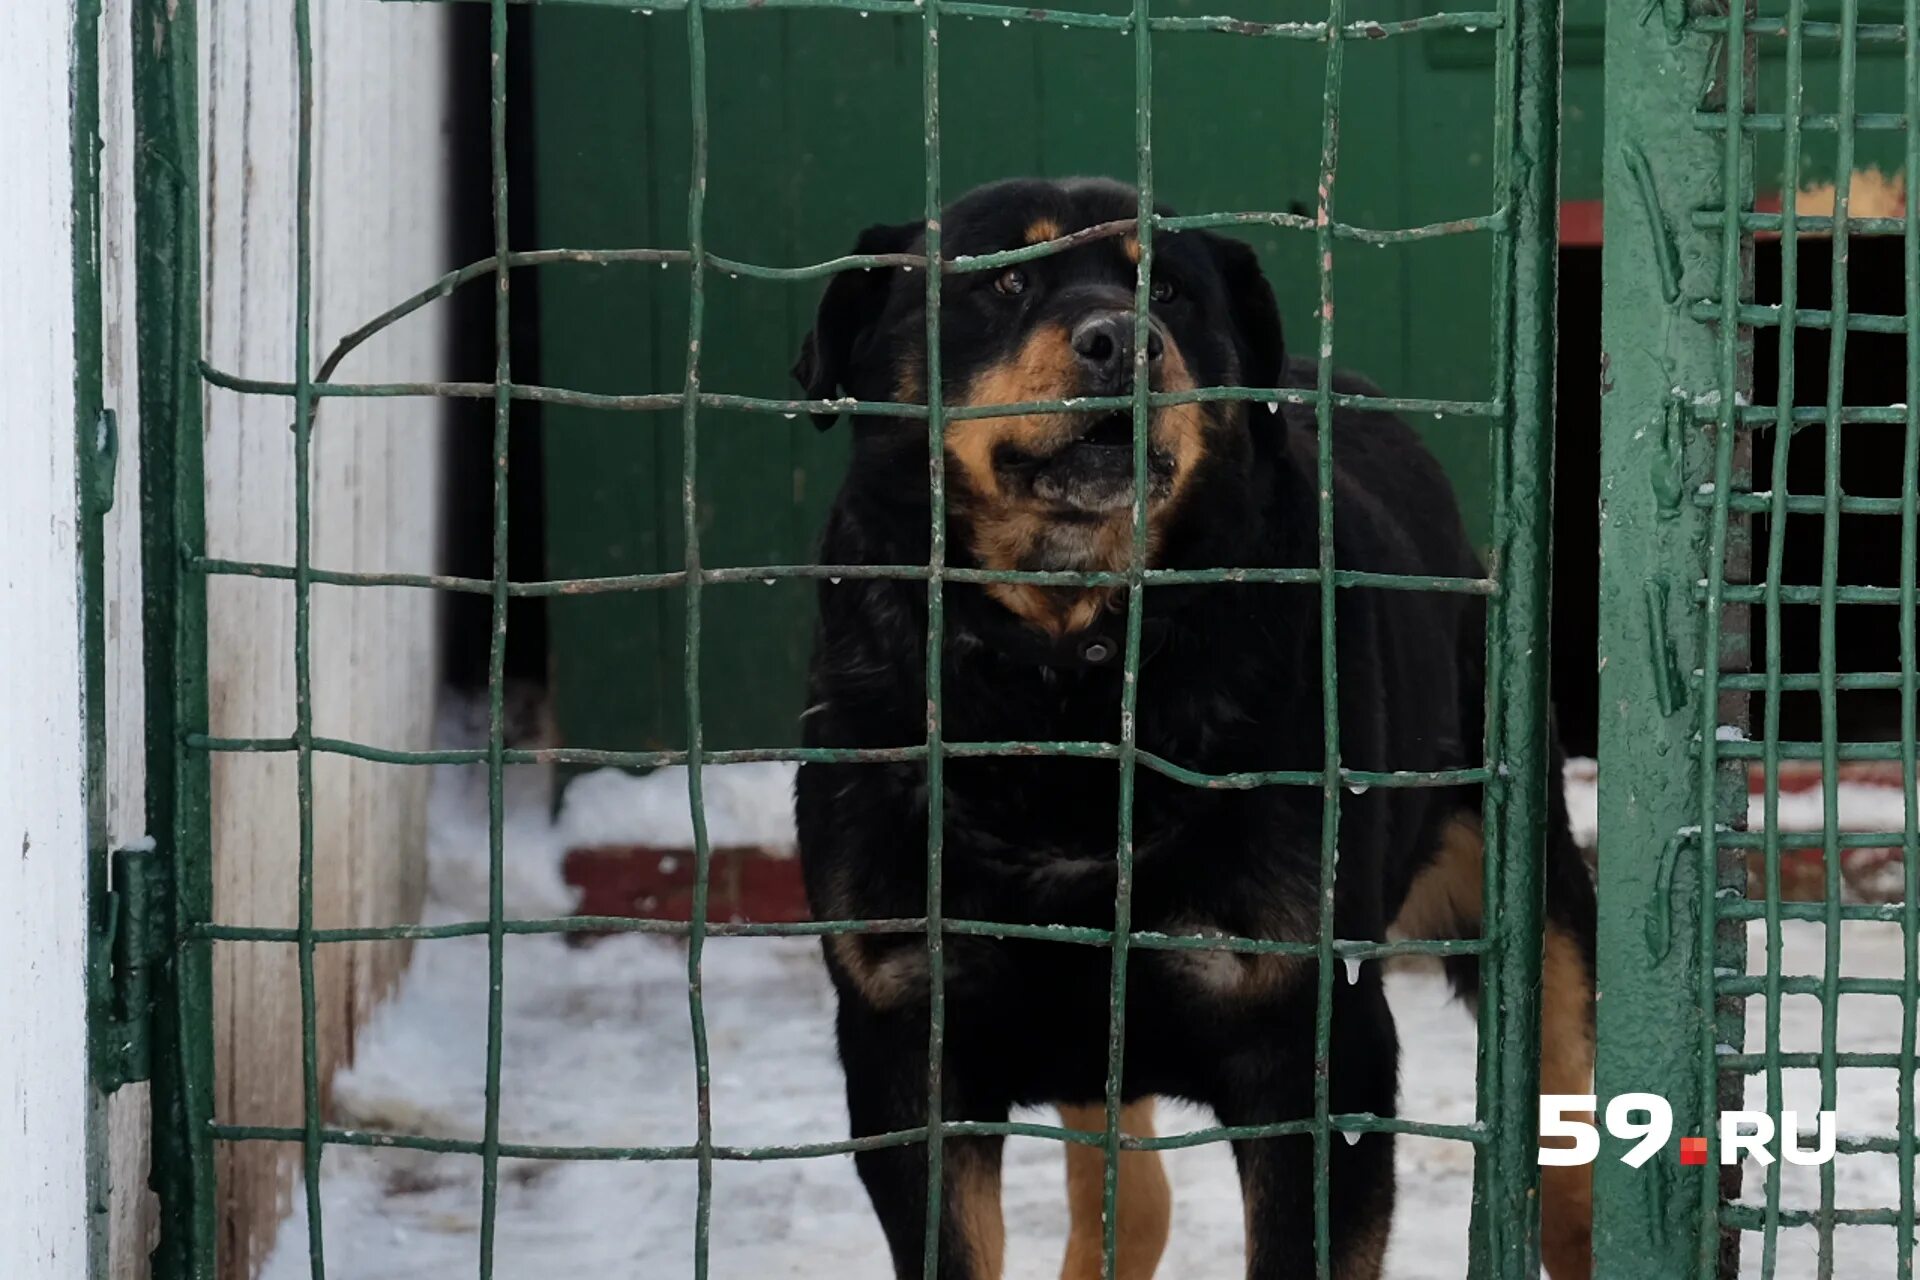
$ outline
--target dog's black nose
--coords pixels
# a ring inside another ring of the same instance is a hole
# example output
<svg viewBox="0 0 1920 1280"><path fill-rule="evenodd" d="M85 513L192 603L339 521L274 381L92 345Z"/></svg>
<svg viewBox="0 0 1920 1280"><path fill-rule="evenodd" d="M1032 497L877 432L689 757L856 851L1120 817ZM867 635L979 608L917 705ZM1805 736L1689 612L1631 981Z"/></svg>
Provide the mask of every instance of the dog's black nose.
<svg viewBox="0 0 1920 1280"><path fill-rule="evenodd" d="M1131 380L1135 318L1131 312L1107 311L1086 317L1075 326L1071 335L1072 348L1100 391L1114 391L1129 385ZM1157 330L1149 328L1147 351L1149 366L1156 365L1162 354L1162 340Z"/></svg>

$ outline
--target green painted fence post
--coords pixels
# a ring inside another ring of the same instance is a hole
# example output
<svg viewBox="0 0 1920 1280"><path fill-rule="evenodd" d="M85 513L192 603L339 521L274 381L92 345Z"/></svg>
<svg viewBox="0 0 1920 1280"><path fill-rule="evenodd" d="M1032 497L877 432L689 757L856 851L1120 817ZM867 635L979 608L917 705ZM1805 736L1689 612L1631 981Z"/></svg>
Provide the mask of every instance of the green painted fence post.
<svg viewBox="0 0 1920 1280"><path fill-rule="evenodd" d="M1750 239L1737 220L1751 202L1751 141L1725 119L1749 108L1754 77L1744 14L1735 12L1713 34L1693 29L1684 2L1665 0L1655 5L1611 5L1607 35L1602 413L1598 1092L1601 1101L1630 1090L1660 1094L1672 1103L1676 1134L1709 1137L1710 1165L1681 1167L1675 1141L1640 1169L1620 1163L1625 1142L1603 1137L1596 1175L1596 1275L1650 1280L1721 1275L1734 1259L1735 1242L1718 1229L1718 1153L1708 1112L1725 1105L1715 1046L1740 1043L1738 1010L1717 1007L1713 969L1745 963L1738 926L1714 924L1717 892L1745 884L1738 855L1719 850L1718 832L1745 792L1730 792L1714 749L1718 724L1741 722L1737 700L1720 706L1718 672L1744 665L1745 622L1718 609L1725 581L1744 576L1745 528L1728 517L1729 480L1744 470L1744 443L1720 429L1718 409L1749 389L1750 333L1690 315L1688 300L1707 297L1738 303L1750 294ZM1706 226L1691 215L1701 209L1730 212ZM1695 589L1710 579L1703 606Z"/></svg>
<svg viewBox="0 0 1920 1280"><path fill-rule="evenodd" d="M1496 395L1507 404L1493 452L1494 573L1502 587L1489 612L1489 742L1497 768L1486 797L1488 936L1497 943L1484 988L1480 1033L1481 1098L1495 1135L1487 1156L1477 1167L1471 1276L1531 1277L1540 1275L1540 1220L1537 1118L1545 842L1547 833L1549 638L1556 356L1561 8L1548 0L1518 0L1509 7L1513 29L1502 33L1504 90L1513 106L1496 133L1503 202L1513 213L1512 232L1497 239L1508 259L1496 265L1496 305L1508 333L1508 360L1496 373Z"/></svg>
<svg viewBox="0 0 1920 1280"><path fill-rule="evenodd" d="M133 24L134 189L138 215L136 255L144 613L142 623L146 680L148 830L176 869L169 925L177 943L156 982L161 1014L155 1018L151 1050L153 1133L150 1182L158 1198L159 1233L151 1267L156 1280L211 1280L220 1221L213 1150L213 1008L211 940L187 934L213 914L210 756L184 747L185 738L208 729L207 579L185 567L205 550L201 351L198 29L193 0L140 0L126 20Z"/></svg>

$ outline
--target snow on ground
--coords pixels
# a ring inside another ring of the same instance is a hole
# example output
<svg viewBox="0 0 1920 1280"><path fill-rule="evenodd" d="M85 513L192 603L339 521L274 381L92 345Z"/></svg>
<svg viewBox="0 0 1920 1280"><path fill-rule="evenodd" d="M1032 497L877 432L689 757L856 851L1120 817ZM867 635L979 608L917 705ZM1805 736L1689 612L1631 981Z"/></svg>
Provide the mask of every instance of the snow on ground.
<svg viewBox="0 0 1920 1280"><path fill-rule="evenodd" d="M628 935L577 948L554 936L509 936L505 953L501 1133L508 1142L603 1145L677 1144L693 1141L693 1082L684 944ZM716 1141L735 1146L830 1141L846 1133L841 1077L831 1043L832 997L811 939L711 939L704 964ZM692 1163L504 1161L500 1171L495 1274L506 1280L605 1275L665 1280L690 1275L697 1189ZM421 942L397 993L360 1036L355 1064L336 1078L331 1124L478 1140L482 1133L487 987L484 938ZM466 1280L477 1267L482 1172L477 1157L330 1146L324 1157L321 1194L328 1274L343 1280ZM887 1280L884 1244L848 1156L773 1162L717 1162L714 1177L710 1273L719 1280L782 1276ZM506 894L510 916L567 914L573 899L557 870L564 849L586 842L687 839L684 773L668 769L641 781L604 774L577 780L559 820L549 818L545 771L516 767L508 778ZM1398 1203L1387 1272L1395 1280L1456 1280L1464 1274L1472 1160L1460 1143L1400 1139ZM1434 973L1413 969L1388 980L1404 1047L1402 1114L1439 1122L1472 1118L1474 1024ZM1238 1189L1227 1148L1212 1145L1166 1153L1177 1202L1165 1274L1171 1278L1239 1276L1242 1236ZM469 920L486 915L485 770L443 766L434 780L428 921ZM1056 1276L1065 1230L1062 1159L1055 1143L1015 1138L1008 1142L1004 1191L1010 1280ZM753 766L705 771L716 842L788 844L788 768ZM1898 1113L1892 1070L1842 1072L1840 1126L1844 1133L1891 1133ZM1890 997L1843 996L1840 1049L1898 1049L1899 1003ZM1838 1205L1883 1208L1898 1202L1893 1156L1843 1156L1835 1169ZM1842 970L1859 976L1900 974L1898 926L1855 924L1842 935ZM1893 1230L1852 1226L1837 1234L1836 1275L1893 1275ZM298 1193L263 1277L292 1280L308 1275L304 1201ZM1820 1047L1819 1002L1807 995L1783 999L1783 1045L1791 1051ZM1787 925L1785 972L1819 974L1823 934L1817 925ZM1812 1276L1813 1232L1783 1231L1778 1276ZM1815 1171L1785 1170L1783 1205L1818 1205ZM1817 1110L1817 1073L1788 1071L1785 1105ZM1211 1122L1195 1109L1162 1106L1161 1132L1192 1130ZM1754 1000L1748 1043L1762 1033L1763 1002ZM1764 1107L1764 1077L1756 1078L1749 1106ZM1749 1246L1744 1274L1758 1274L1759 1248Z"/></svg>
<svg viewBox="0 0 1920 1280"><path fill-rule="evenodd" d="M1900 832L1904 826L1904 797L1900 787L1843 780L1836 784L1836 807L1839 830L1853 832ZM1570 828L1577 844L1588 851L1595 847L1598 831L1597 761L1578 757L1567 760L1565 776ZM1817 832L1823 830L1825 807L1823 789L1815 787L1803 790L1781 789L1776 800L1779 829L1785 832ZM1747 829L1762 830L1766 820L1765 797L1754 793L1748 800ZM1728 736L1738 731L1722 726L1723 741L1739 739ZM1889 887L1899 884L1897 876Z"/></svg>

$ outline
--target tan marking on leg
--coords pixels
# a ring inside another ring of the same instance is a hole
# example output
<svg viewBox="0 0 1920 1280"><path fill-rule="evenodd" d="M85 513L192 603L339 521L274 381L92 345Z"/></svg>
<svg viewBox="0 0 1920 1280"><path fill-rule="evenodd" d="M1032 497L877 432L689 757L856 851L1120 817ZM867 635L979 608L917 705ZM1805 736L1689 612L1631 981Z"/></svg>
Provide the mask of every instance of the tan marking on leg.
<svg viewBox="0 0 1920 1280"><path fill-rule="evenodd" d="M1542 977L1540 1092L1551 1094L1585 1094L1592 1090L1594 1055L1591 981L1577 941L1549 922L1544 941ZM1391 930L1396 937L1445 939L1479 937L1482 931L1484 848L1479 820L1463 814L1445 827L1439 854L1416 878ZM1540 1184L1542 1259L1552 1280L1589 1280L1591 1275L1592 1174L1590 1166L1542 1167Z"/></svg>
<svg viewBox="0 0 1920 1280"><path fill-rule="evenodd" d="M1544 942L1542 980L1540 1092L1554 1094L1584 1094L1592 1089L1594 1053L1591 982L1577 942L1550 924ZM1395 926L1401 937L1479 937L1482 925L1482 853L1477 822L1451 824L1441 857L1420 876ZM1591 1273L1592 1221L1592 1167L1549 1167L1541 1169L1542 1256L1552 1280L1589 1280Z"/></svg>
<svg viewBox="0 0 1920 1280"><path fill-rule="evenodd" d="M1440 848L1434 859L1417 874L1389 933L1400 938L1445 940L1479 936L1483 910L1483 834L1479 818L1463 814L1450 821L1442 831Z"/></svg>
<svg viewBox="0 0 1920 1280"><path fill-rule="evenodd" d="M1592 1089L1595 1050L1592 1017L1593 994L1588 970L1576 941L1550 924L1545 937L1542 976L1542 1054L1540 1062L1540 1092L1583 1095ZM1552 1280L1588 1280L1592 1273L1592 1166L1547 1166L1541 1169L1541 1257ZM1592 1122L1592 1115L1571 1117Z"/></svg>
<svg viewBox="0 0 1920 1280"><path fill-rule="evenodd" d="M1180 949L1161 952L1161 964L1179 973L1210 994L1232 1000L1267 998L1282 990L1309 966L1302 957L1279 954L1249 954L1220 949ZM1309 907L1297 915L1276 908L1248 927L1226 929L1206 920L1176 918L1166 923L1167 934L1223 937L1242 932L1264 941L1307 941L1313 937L1317 922Z"/></svg>
<svg viewBox="0 0 1920 1280"><path fill-rule="evenodd" d="M1158 1151L1121 1151L1116 1202L1115 1280L1150 1280L1164 1251L1171 1225L1171 1188ZM1101 1148L1065 1143L1069 1218L1069 1234L1061 1280L1098 1280L1101 1273L1105 1153ZM1154 1135L1153 1100L1148 1097L1122 1107L1121 1131L1140 1138ZM1105 1132L1105 1107L1096 1105L1062 1105L1059 1110L1063 1126L1084 1131Z"/></svg>
<svg viewBox="0 0 1920 1280"><path fill-rule="evenodd" d="M870 1005L879 1011L893 1008L925 991L927 964L925 951L908 944L876 958L868 939L859 935L835 935L828 942L835 958Z"/></svg>
<svg viewBox="0 0 1920 1280"><path fill-rule="evenodd" d="M1348 1241L1342 1254L1333 1260L1334 1280L1381 1280L1390 1226L1390 1215L1381 1215ZM1244 1254L1249 1274L1254 1267L1255 1221L1262 1207L1264 1188L1258 1181L1263 1165L1255 1163L1240 1166L1243 1208ZM1312 1258L1314 1246L1310 1238L1302 1243L1306 1258Z"/></svg>
<svg viewBox="0 0 1920 1280"><path fill-rule="evenodd" d="M1357 1236L1349 1241L1346 1255L1338 1261L1334 1271L1336 1280L1379 1280L1383 1274L1389 1231L1388 1220L1381 1218L1371 1223Z"/></svg>
<svg viewBox="0 0 1920 1280"><path fill-rule="evenodd" d="M1024 234L1024 240L1027 245L1033 245L1059 238L1062 233L1060 225L1053 219L1044 217L1036 220L1028 226Z"/></svg>
<svg viewBox="0 0 1920 1280"><path fill-rule="evenodd" d="M1262 1167L1259 1161L1242 1162L1235 1160L1242 1191L1243 1225L1243 1255L1247 1271L1251 1272L1255 1263L1256 1221L1263 1207L1264 1189L1260 1177Z"/></svg>
<svg viewBox="0 0 1920 1280"><path fill-rule="evenodd" d="M1000 1280L1004 1270L1005 1234L1001 1200L1001 1139L949 1139L943 1146L946 1190L960 1237L965 1241L970 1280Z"/></svg>

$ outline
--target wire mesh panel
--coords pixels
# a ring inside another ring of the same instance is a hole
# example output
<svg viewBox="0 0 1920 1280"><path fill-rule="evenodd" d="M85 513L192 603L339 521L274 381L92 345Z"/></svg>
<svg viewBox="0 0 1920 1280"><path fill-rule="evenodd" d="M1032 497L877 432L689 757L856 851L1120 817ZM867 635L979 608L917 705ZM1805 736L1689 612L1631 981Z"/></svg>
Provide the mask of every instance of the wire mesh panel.
<svg viewBox="0 0 1920 1280"><path fill-rule="evenodd" d="M1602 937L1599 1093L1656 1090L1674 1101L1677 1131L1704 1139L1701 1168L1625 1168L1604 1148L1598 1173L1600 1269L1648 1276L1913 1274L1913 1104L1915 961L1914 647L1916 239L1903 188L1889 199L1880 167L1913 173L1920 78L1913 5L1864 16L1861 4L1654 5L1643 22L1611 25L1608 62L1639 73L1609 76L1602 724ZM1760 1162L1729 1151L1723 1111L1760 1112L1783 1133ZM1885 850L1899 880L1866 899L1849 868L1860 849ZM1819 1153L1817 1112L1836 1112L1838 1158L1805 1167L1781 1156L1790 1145ZM1862 763L1879 761L1887 784L1869 812L1855 789Z"/></svg>
<svg viewBox="0 0 1920 1280"><path fill-rule="evenodd" d="M493 255L425 286L313 359L312 0L288 0L298 80L296 364L281 381L243 378L200 360L195 5L189 0L141 3L141 301L148 359L143 369L154 777L169 779L157 821L181 859L168 1038L160 1042L158 1181L165 1207L161 1275L211 1276L218 1228L212 1157L215 1143L291 1142L302 1151L310 1273L326 1274L321 1180L330 1146L399 1148L471 1158L483 1167L477 1274L494 1275L503 1159L680 1162L697 1178L692 1274L710 1273L715 1162L799 1160L890 1147L923 1147L930 1201L939 1203L949 1138L1012 1134L1096 1147L1103 1155L1103 1273L1113 1274L1121 1152L1283 1137L1311 1137L1314 1274L1333 1275L1329 1168L1334 1142L1370 1133L1416 1134L1466 1144L1475 1160L1470 1274L1521 1278L1539 1270L1535 1096L1540 1033L1541 861L1549 794L1545 671L1553 349L1558 13L1546 0L1505 0L1489 10L1379 14L1336 0L1310 21L1156 14L1145 0L1123 13L1036 10L957 0L664 0L629 20L678 26L685 37L692 118L685 246L513 247L508 225L507 0L491 1ZM1019 925L949 917L942 893L944 821L927 822L925 909L911 918L712 923L703 770L762 760L917 767L930 814L942 815L949 760L1066 757L1110 764L1120 779L1111 928ZM946 432L968 418L1103 408L1132 414L1134 475L1147 475L1149 416L1160 406L1198 402L1309 406L1317 442L1317 549L1309 565L1171 570L1149 564L1147 487L1135 484L1126 569L1086 574L981 569L949 563ZM708 62L707 17L714 11L852 9L898 23L916 44L922 73L924 250L787 266L737 261L706 236L709 96L738 69ZM783 1147L716 1142L702 960L713 939L884 933L923 937L930 981L925 1124L875 1136ZM1134 216L1009 251L958 258L942 252L941 31L953 19L1045 24L1131 42L1137 206ZM650 1147L509 1141L502 1129L503 957L510 934L642 932L683 938L695 1076L693 1141ZM701 623L707 594L766 580L867 578L925 583L925 735L909 746L708 750L702 739ZM931 520L926 564L786 564L717 569L703 564L699 476L703 413L722 409L756 414L853 413L925 424ZM1268 1124L1142 1138L1121 1133L1128 977L1137 951L1213 951L1298 957L1316 975L1311 1112ZM1143 748L1136 721L1145 601L1156 587L1293 583L1316 593L1324 758L1321 768L1206 774ZM435 940L466 936L487 940L487 1048L481 1136L354 1130L327 1122L316 1042L315 955L323 948L373 939ZM310 453L335 397L476 397L493 405L493 573L486 578L337 570L312 562ZM954 937L1022 938L1109 950L1104 1132L943 1115L947 942ZM504 896L505 770L523 763L686 768L696 862L690 920L509 917ZM631 414L633 431L678 416L684 564L616 579L517 581L508 576L508 435L516 400ZM489 907L485 918L422 926L322 929L314 921L314 761L331 754L400 767L482 765L489 781ZM1161 214L1154 176L1154 45L1169 33L1320 48L1324 82L1315 209ZM950 282L1121 235L1137 239L1132 392L1100 401L951 406L942 401L940 322ZM1421 40L1436 32L1472 34L1494 46L1494 149L1483 211L1410 228L1362 226L1339 217L1340 123L1347 47L1356 40ZM1319 797L1319 878L1313 941L1137 931L1132 924L1136 780L1146 771L1198 789L1298 788ZM1112 741L951 741L945 731L942 682L950 584L1124 587L1126 626L1119 732ZM516 596L668 591L684 598L685 744L662 750L509 747L503 695L508 605ZM488 736L481 748L408 751L325 737L314 728L310 609L314 588L405 588L484 595L491 605ZM810 286L838 273L887 267L925 277L925 403L756 398L704 383L705 299L717 273ZM1272 228L1310 240L1319 275L1316 385L1152 391L1145 374L1155 236L1235 226ZM1343 763L1335 622L1345 592L1459 593L1487 600L1485 740L1459 770L1356 769ZM1335 409L1349 406L1493 424L1493 532L1485 575L1446 577L1365 572L1335 558ZM1490 385L1471 402L1336 391L1335 278L1347 254L1453 236L1483 237L1492 258ZM1470 1124L1335 1111L1329 1073L1335 984L1345 965L1403 955L1464 958L1480 967L1478 1088ZM1335 935L1341 809L1366 789L1480 787L1485 793L1484 936L1392 942ZM561 264L653 264L682 275L691 301L680 385L620 396L516 381L509 321L510 286L528 270ZM241 1124L213 1114L209 957L216 942L289 947L298 954L304 1106L300 1125ZM201 395L208 385L244 395L285 397L293 406L295 552L291 563L208 557L202 528ZM216 919L211 892L208 760L219 753L287 753L297 760L297 914L291 928ZM295 719L280 736L216 737L208 727L205 583L214 575L290 581L295 603ZM497 364L490 382L347 383L333 377L343 357L380 331L467 284L493 289ZM922 1267L941 1274L938 1215L928 1216Z"/></svg>

